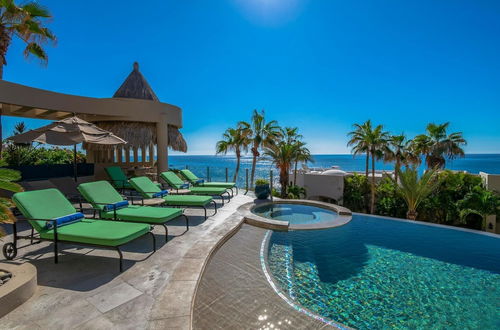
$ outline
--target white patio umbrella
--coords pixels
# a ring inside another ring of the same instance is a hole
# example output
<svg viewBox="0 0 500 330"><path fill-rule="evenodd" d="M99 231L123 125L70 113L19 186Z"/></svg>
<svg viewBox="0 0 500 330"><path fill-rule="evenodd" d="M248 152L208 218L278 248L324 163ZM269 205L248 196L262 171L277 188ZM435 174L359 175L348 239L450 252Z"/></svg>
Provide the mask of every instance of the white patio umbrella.
<svg viewBox="0 0 500 330"><path fill-rule="evenodd" d="M77 181L76 145L83 142L95 144L104 144L111 145L126 144L127 142L119 137L110 132L100 128L75 116L69 118L54 122L48 125L20 134L7 138L15 143L25 143L36 142L63 146L74 145L74 173L75 181Z"/></svg>

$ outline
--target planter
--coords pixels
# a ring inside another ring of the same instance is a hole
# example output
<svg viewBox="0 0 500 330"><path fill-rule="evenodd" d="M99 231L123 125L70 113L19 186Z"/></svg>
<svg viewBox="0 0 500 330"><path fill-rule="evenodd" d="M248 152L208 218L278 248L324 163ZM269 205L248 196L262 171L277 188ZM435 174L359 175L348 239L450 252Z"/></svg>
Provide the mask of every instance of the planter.
<svg viewBox="0 0 500 330"><path fill-rule="evenodd" d="M12 277L7 282L0 286L0 317L2 317L13 310L31 297L34 293L37 287L37 276L36 269L33 265L26 263L19 265L7 263L0 263L0 269L12 273Z"/></svg>
<svg viewBox="0 0 500 330"><path fill-rule="evenodd" d="M263 185L256 185L255 188L255 194L258 200L259 199L266 199L270 196L270 192L271 193L269 184L265 184Z"/></svg>

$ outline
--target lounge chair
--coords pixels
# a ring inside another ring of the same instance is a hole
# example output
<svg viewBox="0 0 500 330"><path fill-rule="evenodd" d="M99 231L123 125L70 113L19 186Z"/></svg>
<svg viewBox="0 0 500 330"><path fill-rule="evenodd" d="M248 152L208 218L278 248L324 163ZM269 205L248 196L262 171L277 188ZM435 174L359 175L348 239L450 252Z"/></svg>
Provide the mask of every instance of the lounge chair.
<svg viewBox="0 0 500 330"><path fill-rule="evenodd" d="M236 194L238 193L238 189L235 182L206 182L198 177L191 171L188 169L184 169L180 171L181 175L190 183L194 186L199 187L220 187L228 189L230 189L234 197L234 193L233 188L237 189L236 190Z"/></svg>
<svg viewBox="0 0 500 330"><path fill-rule="evenodd" d="M116 166L105 167L105 171L109 177L113 186L118 189L121 190L128 189L132 189L132 187L129 182L129 180L122 170L120 166Z"/></svg>
<svg viewBox="0 0 500 330"><path fill-rule="evenodd" d="M145 199L151 201L151 204L159 204L177 207L200 207L204 209L205 219L207 218L207 206L213 203L216 214L217 212L217 206L211 196L195 195L176 195L168 194L167 190L161 190L152 180L145 176L139 177L131 178L129 182L134 189L142 195L142 205L144 205ZM159 199L159 203L154 201Z"/></svg>
<svg viewBox="0 0 500 330"><path fill-rule="evenodd" d="M177 208L165 208L144 206L134 205L130 205L128 200L124 200L123 196L119 194L115 188L107 181L99 181L95 182L79 184L78 189L82 195L93 207L99 211L99 218L118 220L129 222L145 223L152 225L159 225L164 226L166 242L168 239L168 230L166 223L181 216L185 217L186 223L186 229L189 230L189 220L187 216L183 214L183 209Z"/></svg>
<svg viewBox="0 0 500 330"><path fill-rule="evenodd" d="M171 188L176 190L178 193L181 188L187 191L187 193L197 195L204 195L217 196L221 198L223 205L224 203L224 195L227 194L229 202L231 197L230 193L224 188L216 187L192 187L189 183L185 183L178 175L171 171L169 171L160 173L160 178L164 180Z"/></svg>
<svg viewBox="0 0 500 330"><path fill-rule="evenodd" d="M64 243L93 246L116 249L119 255L120 271L123 271L121 246L147 234L151 235L153 240L153 250L156 251L155 238L149 225L137 223L123 223L114 221L93 219L85 219L83 214L78 212L58 189L48 189L15 193L12 199L17 207L38 234L37 239L43 241L52 241L54 245L54 261L58 264L58 253L59 243ZM33 230L31 236L21 236L17 234L16 222L13 222L13 242L5 244L3 248L4 255L9 261L16 257L18 247L16 242L20 239L30 239L33 245Z"/></svg>

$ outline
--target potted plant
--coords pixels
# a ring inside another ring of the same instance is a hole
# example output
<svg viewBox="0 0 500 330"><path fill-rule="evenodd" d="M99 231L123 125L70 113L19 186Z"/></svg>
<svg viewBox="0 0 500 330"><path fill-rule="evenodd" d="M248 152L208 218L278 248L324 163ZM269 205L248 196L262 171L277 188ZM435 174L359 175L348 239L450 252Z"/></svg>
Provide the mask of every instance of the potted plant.
<svg viewBox="0 0 500 330"><path fill-rule="evenodd" d="M257 179L255 183L255 194L258 199L266 199L269 197L270 193L270 188L269 181L264 179Z"/></svg>

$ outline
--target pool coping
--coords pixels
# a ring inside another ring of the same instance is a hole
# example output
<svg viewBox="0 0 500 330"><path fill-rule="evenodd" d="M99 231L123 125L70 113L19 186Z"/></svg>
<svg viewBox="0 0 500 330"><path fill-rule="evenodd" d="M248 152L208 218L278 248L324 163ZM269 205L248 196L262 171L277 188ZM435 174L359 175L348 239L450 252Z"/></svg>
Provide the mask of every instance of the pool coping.
<svg viewBox="0 0 500 330"><path fill-rule="evenodd" d="M449 225L435 223L418 220L413 220L401 218L386 216L381 215L369 214L357 212L353 212L352 215L370 216L368 217L382 218L386 220L390 220L395 221L411 223L411 224L429 226L442 228L445 229L450 229L460 231L467 232L475 234L487 236L495 238L500 238L500 234L493 233L480 230L473 229L453 226Z"/></svg>
<svg viewBox="0 0 500 330"><path fill-rule="evenodd" d="M276 199L272 201L266 200L259 202L258 200L241 205L237 210L243 217L246 223L259 227L268 229L285 231L294 230L315 230L333 228L341 226L346 224L352 220L352 212L347 208L334 204L317 201L297 199L293 200L288 200ZM313 206L336 212L339 216L333 221L311 224L290 224L289 221L275 220L266 218L253 213L252 210L255 206L263 206L271 204L295 204Z"/></svg>

